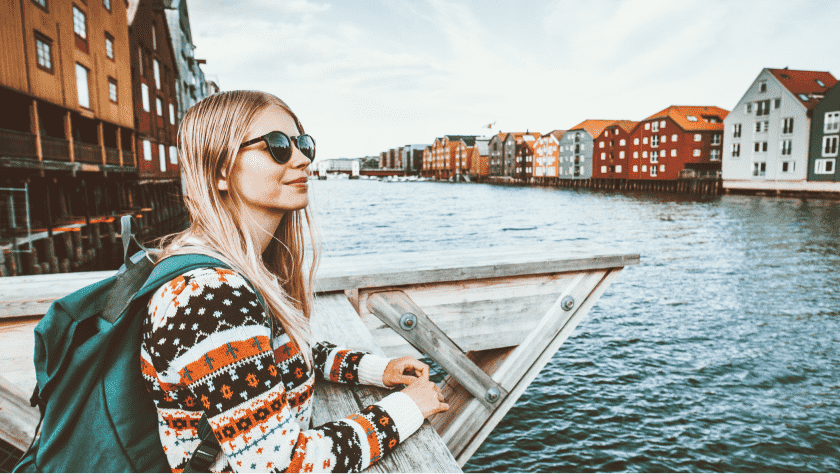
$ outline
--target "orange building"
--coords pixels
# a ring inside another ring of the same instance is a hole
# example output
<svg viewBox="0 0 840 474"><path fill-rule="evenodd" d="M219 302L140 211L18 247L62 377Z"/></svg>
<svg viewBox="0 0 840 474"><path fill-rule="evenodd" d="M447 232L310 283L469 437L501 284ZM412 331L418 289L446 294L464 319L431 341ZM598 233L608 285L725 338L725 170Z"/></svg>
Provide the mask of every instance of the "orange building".
<svg viewBox="0 0 840 474"><path fill-rule="evenodd" d="M135 164L132 143L133 117L128 27L125 2L119 1L73 2L69 0L29 0L20 2L8 1L0 3L0 34L3 40L0 50L0 161L2 168L33 168L47 170L97 172L104 169L113 172L134 172Z"/></svg>
<svg viewBox="0 0 840 474"><path fill-rule="evenodd" d="M131 60L134 95L134 109L137 135L138 171L141 178L162 179L178 179L181 173L176 149L178 118L176 86L178 82L174 53L164 10L164 0L128 0L128 10Z"/></svg>
<svg viewBox="0 0 840 474"><path fill-rule="evenodd" d="M489 143L491 138L477 138L474 146L468 149L469 157L469 174L472 179L480 180L489 175Z"/></svg>

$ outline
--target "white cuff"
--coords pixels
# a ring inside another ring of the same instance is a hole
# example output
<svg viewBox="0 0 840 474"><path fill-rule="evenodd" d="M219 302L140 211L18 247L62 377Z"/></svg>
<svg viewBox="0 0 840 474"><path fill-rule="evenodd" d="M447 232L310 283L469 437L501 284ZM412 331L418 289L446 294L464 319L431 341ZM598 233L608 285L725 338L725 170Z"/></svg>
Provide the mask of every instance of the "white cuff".
<svg viewBox="0 0 840 474"><path fill-rule="evenodd" d="M394 388L392 387L386 387L383 382L383 375L388 363L391 359L385 358L372 354L365 354L359 363L358 369L359 383L366 385L371 385L383 388Z"/></svg>
<svg viewBox="0 0 840 474"><path fill-rule="evenodd" d="M406 394L402 392L394 392L376 403L376 404L388 413L396 426L400 441L402 442L418 430L423 423L424 419L422 413L416 403Z"/></svg>

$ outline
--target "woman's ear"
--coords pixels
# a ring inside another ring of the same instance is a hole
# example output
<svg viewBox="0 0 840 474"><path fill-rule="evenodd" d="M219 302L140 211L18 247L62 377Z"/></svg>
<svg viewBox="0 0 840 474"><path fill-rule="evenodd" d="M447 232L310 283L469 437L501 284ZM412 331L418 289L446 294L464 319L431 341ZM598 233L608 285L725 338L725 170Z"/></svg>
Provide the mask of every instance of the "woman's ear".
<svg viewBox="0 0 840 474"><path fill-rule="evenodd" d="M228 191L228 186L227 177L225 176L224 169L221 174L222 176L217 182L217 189L220 191Z"/></svg>

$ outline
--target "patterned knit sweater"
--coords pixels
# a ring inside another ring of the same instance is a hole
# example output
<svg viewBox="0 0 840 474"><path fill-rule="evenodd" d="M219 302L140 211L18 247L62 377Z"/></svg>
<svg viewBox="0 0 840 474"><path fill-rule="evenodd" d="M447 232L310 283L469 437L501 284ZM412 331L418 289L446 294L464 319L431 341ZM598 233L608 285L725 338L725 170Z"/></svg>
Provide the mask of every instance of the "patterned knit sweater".
<svg viewBox="0 0 840 474"><path fill-rule="evenodd" d="M185 273L160 288L150 300L148 314L144 322L140 361L146 387L156 404L161 441L173 472L180 472L199 443L197 428L201 415L205 414L223 450L211 467L212 471L254 471L289 472L360 471L393 450L397 444L415 432L423 422L422 413L410 397L398 391L354 415L310 429L315 375L334 382L382 385L382 376L388 360L371 354L344 350L324 342L313 345L314 370L308 369L304 359L278 324L274 324L274 335L270 334L269 321L253 290L239 274L225 269L204 268Z"/></svg>

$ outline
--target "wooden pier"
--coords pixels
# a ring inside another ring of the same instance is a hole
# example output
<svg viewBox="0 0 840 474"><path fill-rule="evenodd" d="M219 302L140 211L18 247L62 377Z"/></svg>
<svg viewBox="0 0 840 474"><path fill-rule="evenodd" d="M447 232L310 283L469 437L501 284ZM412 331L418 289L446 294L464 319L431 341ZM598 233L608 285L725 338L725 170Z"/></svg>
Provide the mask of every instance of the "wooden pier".
<svg viewBox="0 0 840 474"><path fill-rule="evenodd" d="M605 253L595 249L503 249L349 257L324 260L316 281L316 310L311 322L314 335L352 349L360 349L391 357L409 354L433 359L448 374L440 385L451 410L434 416L391 455L371 467L369 472L457 472L472 456L614 280L623 267L639 263L639 254ZM31 439L38 419L37 410L28 406L28 395L36 383L32 361L34 339L31 331L54 300L114 273L111 271L0 278L0 338L5 348L0 357L0 441L22 451ZM356 387L318 382L312 425L342 418L383 397L387 390L364 386Z"/></svg>

